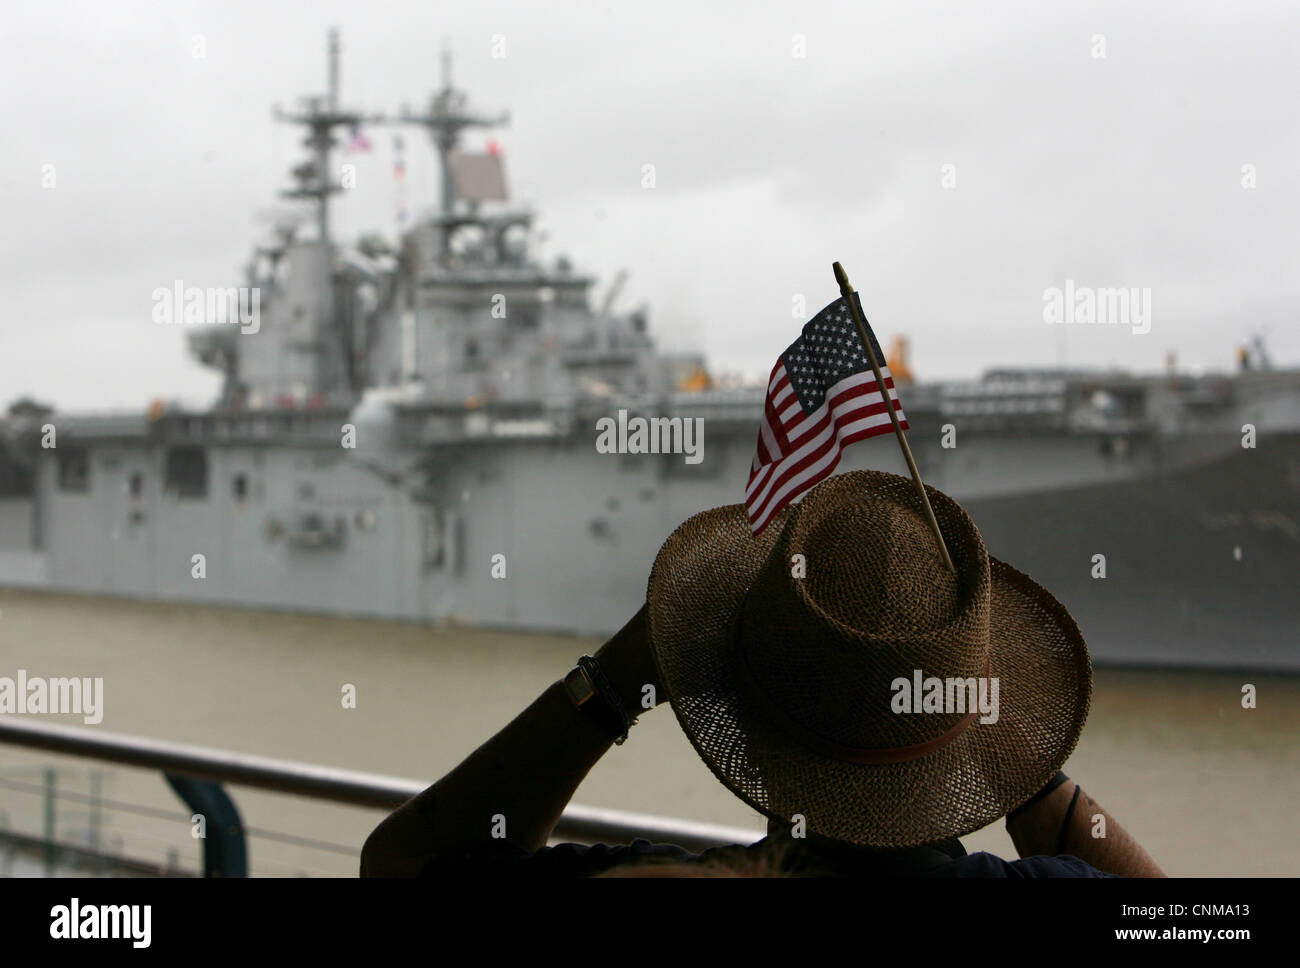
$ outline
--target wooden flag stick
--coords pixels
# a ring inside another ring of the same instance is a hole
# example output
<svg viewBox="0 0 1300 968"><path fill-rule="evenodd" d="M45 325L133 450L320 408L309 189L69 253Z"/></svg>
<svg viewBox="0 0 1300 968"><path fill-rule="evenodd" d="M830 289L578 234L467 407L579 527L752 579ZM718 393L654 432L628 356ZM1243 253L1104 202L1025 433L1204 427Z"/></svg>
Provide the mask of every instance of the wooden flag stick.
<svg viewBox="0 0 1300 968"><path fill-rule="evenodd" d="M956 571L943 538L905 435L898 418L864 322L853 298L854 291L841 264L837 261L833 263L833 271L841 292L849 308L888 411L896 435L920 497L930 526L936 538L944 562L952 573Z"/></svg>

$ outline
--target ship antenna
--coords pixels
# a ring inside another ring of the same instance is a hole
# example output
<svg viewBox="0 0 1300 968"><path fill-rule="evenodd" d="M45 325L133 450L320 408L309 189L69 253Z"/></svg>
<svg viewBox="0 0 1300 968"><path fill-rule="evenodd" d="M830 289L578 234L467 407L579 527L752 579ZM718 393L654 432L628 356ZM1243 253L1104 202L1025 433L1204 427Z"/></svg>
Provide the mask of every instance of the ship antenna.
<svg viewBox="0 0 1300 968"><path fill-rule="evenodd" d="M399 122L420 125L428 131L438 152L442 176L441 195L441 213L445 220L452 217L456 196L452 175L451 159L459 143L461 132L469 127L493 127L508 124L508 111L494 117L473 113L469 108L465 94L452 86L452 54L445 45L442 54L442 88L433 98L429 108L422 115L403 109Z"/></svg>
<svg viewBox="0 0 1300 968"><path fill-rule="evenodd" d="M336 128L352 129L364 122L381 122L382 118L344 110L339 107L340 93L340 47L338 29L334 28L329 31L327 93L324 97L317 96L305 98L305 108L297 112L284 111L277 106L272 113L276 120L302 125L308 131L302 143L308 149L310 160L292 171L298 185L282 193L283 197L310 200L316 204L318 233L323 244L330 241L329 212L329 198L344 189L330 177L330 151L337 143L334 134Z"/></svg>
<svg viewBox="0 0 1300 968"><path fill-rule="evenodd" d="M329 32L329 52L328 56L329 72L329 107L332 114L338 111L339 94L340 50L338 28L331 28Z"/></svg>

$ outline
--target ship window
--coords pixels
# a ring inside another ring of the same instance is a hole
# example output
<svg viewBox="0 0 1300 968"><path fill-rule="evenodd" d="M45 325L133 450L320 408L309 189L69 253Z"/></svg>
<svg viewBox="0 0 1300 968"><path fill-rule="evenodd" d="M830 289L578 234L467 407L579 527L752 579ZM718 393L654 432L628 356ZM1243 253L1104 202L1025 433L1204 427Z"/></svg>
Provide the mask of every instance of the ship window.
<svg viewBox="0 0 1300 968"><path fill-rule="evenodd" d="M247 476L243 474L237 474L232 480L232 492L235 500L242 502L247 499L248 485Z"/></svg>
<svg viewBox="0 0 1300 968"><path fill-rule="evenodd" d="M85 448L70 448L59 450L58 480L60 489L67 492L84 493L89 491L89 457Z"/></svg>
<svg viewBox="0 0 1300 968"><path fill-rule="evenodd" d="M166 458L165 490L182 498L200 498L207 496L207 454L201 446L183 445L170 448Z"/></svg>
<svg viewBox="0 0 1300 968"><path fill-rule="evenodd" d="M142 496L144 479L142 473L138 472L133 472L130 477L128 485L129 495L132 499L138 499Z"/></svg>

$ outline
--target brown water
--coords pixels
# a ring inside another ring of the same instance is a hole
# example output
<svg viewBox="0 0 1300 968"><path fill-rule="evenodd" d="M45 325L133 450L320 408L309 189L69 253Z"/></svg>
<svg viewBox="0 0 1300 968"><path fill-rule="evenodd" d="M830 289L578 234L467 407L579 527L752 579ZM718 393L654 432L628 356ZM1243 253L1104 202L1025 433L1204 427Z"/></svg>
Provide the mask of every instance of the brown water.
<svg viewBox="0 0 1300 968"><path fill-rule="evenodd" d="M103 676L104 721L91 728L432 781L450 769L598 643L561 636L441 630L395 623L297 616L0 590L0 676ZM1213 673L1100 670L1088 725L1067 770L1137 837L1171 875L1300 875L1300 841L1293 828L1300 796L1300 678ZM199 849L189 832L188 813L157 774L0 746L0 827L40 832L42 799L12 785L38 783L41 765L58 766L60 789L87 793L89 770L102 771L102 797L166 812L175 819L160 820L113 807L101 812L102 841L130 855L160 862L173 850L186 868L197 868ZM576 796L577 802L762 829L760 817L725 790L696 756L666 708L643 718L626 745L614 748L595 768ZM232 787L248 827L337 845L332 851L255 836L250 839L251 866L256 874L354 874L359 846L382 814ZM66 840L82 836L90 823L85 804L59 803L58 831ZM965 838L966 847L1015 856L1008 837L998 824ZM1246 681L1258 688L1258 709L1243 710L1239 696ZM343 709L341 689L356 686L357 708ZM49 716L48 720L81 724L80 717Z"/></svg>

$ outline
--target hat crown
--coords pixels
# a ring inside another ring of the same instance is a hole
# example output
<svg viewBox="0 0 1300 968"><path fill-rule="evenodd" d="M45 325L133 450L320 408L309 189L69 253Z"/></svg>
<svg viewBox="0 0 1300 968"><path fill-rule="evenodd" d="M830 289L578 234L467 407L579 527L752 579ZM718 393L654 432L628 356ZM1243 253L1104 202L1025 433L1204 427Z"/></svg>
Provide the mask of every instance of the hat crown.
<svg viewBox="0 0 1300 968"><path fill-rule="evenodd" d="M821 513L814 513L791 535L789 553L803 555L807 575L794 587L805 607L876 642L911 640L949 624L962 607L956 576L947 570L939 558L937 544L925 518L914 509L871 492L855 502L835 504Z"/></svg>
<svg viewBox="0 0 1300 968"><path fill-rule="evenodd" d="M961 720L964 714L899 715L893 702L899 678L912 683L917 672L924 678L982 677L988 674L990 577L987 553L976 526L963 509L933 488L926 489L956 570L946 568L914 485L902 477L864 472L831 478L810 492L791 515L742 606L738 645L753 684L782 717L835 744L870 749L905 747L934 741Z"/></svg>

